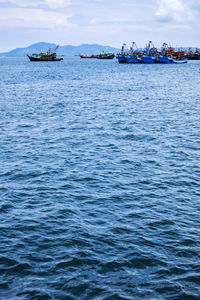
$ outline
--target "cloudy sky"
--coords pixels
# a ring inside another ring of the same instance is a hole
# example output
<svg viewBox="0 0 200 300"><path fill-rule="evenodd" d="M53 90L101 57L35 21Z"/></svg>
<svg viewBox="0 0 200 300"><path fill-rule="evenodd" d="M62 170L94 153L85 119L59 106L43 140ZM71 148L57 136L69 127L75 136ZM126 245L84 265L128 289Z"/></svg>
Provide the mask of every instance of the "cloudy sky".
<svg viewBox="0 0 200 300"><path fill-rule="evenodd" d="M78 45L82 43L95 43L117 47L121 47L123 42L129 44L134 40L139 47L145 46L148 40L152 40L156 46L160 46L164 41L169 42L174 46L189 46L200 47L200 0L113 0L0 0L0 35L1 39L0 48L0 52L8 51L17 47L25 47L37 42L50 42L57 43L61 45Z"/></svg>

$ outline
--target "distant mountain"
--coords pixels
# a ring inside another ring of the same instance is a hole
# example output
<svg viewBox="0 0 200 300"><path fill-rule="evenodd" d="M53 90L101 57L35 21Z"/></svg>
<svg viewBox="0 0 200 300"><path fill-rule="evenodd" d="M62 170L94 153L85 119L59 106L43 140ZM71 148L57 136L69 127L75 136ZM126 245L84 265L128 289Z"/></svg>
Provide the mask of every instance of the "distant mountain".
<svg viewBox="0 0 200 300"><path fill-rule="evenodd" d="M58 53L56 54L60 54L68 56L72 56L81 54L85 54L89 55L94 54L98 54L104 51L105 52L117 53L121 50L120 49L111 47L110 46L106 46L95 44L83 44L78 46L66 45L60 46L56 52ZM38 53L42 52L46 52L49 48L54 49L56 46L56 44L43 42L39 42L41 43L36 43L24 48L17 48L8 52L0 53L0 56L7 56L12 57L21 56L25 56L28 54Z"/></svg>

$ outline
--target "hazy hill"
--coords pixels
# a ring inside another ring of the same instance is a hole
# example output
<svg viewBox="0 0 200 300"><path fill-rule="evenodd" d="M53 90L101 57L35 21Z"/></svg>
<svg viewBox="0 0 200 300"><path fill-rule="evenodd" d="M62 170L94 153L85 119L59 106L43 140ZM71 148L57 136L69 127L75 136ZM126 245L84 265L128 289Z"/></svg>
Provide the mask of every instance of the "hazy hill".
<svg viewBox="0 0 200 300"><path fill-rule="evenodd" d="M86 54L90 55L94 53L94 54L98 54L104 51L105 52L109 52L116 53L120 51L120 49L115 48L108 46L104 46L96 44L83 44L78 46L66 45L60 46L57 51L57 54L60 54L68 56L72 56L82 54ZM8 52L0 53L0 56L8 56L13 57L20 56L24 56L28 54L38 53L42 52L46 52L49 48L54 49L56 46L56 44L49 43L43 42L39 42L41 43L36 43L24 48L17 48Z"/></svg>

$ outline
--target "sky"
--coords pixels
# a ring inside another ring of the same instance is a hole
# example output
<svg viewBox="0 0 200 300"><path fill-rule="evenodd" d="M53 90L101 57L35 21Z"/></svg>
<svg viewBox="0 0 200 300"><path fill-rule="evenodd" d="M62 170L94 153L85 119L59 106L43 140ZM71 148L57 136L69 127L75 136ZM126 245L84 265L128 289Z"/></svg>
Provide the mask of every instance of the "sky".
<svg viewBox="0 0 200 300"><path fill-rule="evenodd" d="M150 39L159 48L163 42L169 43L173 46L186 46L200 47L200 0L96 0L0 0L0 35L1 39L0 48L0 52L9 51L16 48L22 48L38 42L46 42L64 45L79 45L83 43L107 45L120 48L124 42L129 46L134 40L139 47L144 47Z"/></svg>

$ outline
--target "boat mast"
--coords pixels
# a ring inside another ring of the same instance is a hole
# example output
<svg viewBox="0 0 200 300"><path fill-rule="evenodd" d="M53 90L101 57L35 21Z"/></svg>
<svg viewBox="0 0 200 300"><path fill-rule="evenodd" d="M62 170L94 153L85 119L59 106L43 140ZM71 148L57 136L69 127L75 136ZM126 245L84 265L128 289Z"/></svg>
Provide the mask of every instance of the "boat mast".
<svg viewBox="0 0 200 300"><path fill-rule="evenodd" d="M151 42L153 41L149 41L148 45L146 47L146 54L149 55L150 54L150 50L151 48L155 48L153 43Z"/></svg>
<svg viewBox="0 0 200 300"><path fill-rule="evenodd" d="M123 43L121 50L121 55L125 55L125 48L127 48L126 43Z"/></svg>
<svg viewBox="0 0 200 300"><path fill-rule="evenodd" d="M134 48L137 49L137 46L135 42L132 42L132 44L130 48L130 54L133 55L134 49Z"/></svg>

